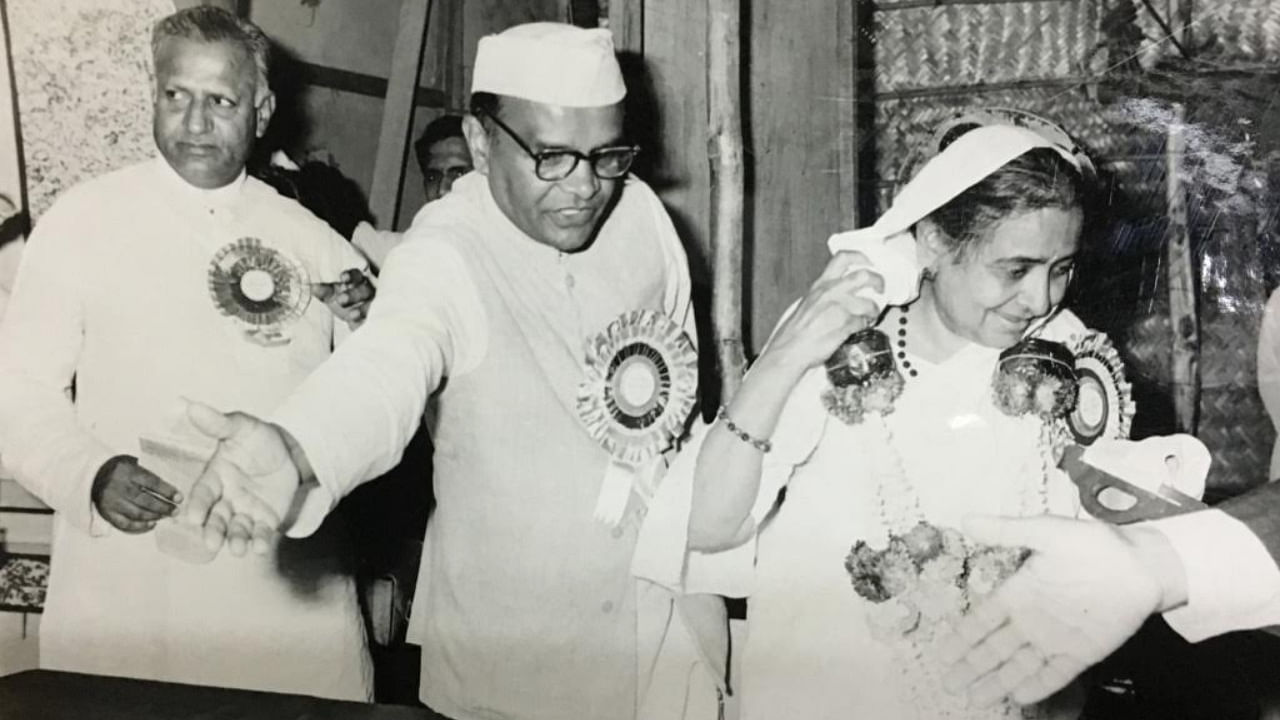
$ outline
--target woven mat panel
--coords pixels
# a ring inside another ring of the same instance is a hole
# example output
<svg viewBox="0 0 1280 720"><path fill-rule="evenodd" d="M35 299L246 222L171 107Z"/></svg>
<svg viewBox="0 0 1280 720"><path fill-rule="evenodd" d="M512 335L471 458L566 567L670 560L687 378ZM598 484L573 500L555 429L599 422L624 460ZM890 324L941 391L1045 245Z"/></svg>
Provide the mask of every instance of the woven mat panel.
<svg viewBox="0 0 1280 720"><path fill-rule="evenodd" d="M1271 451L1276 435L1274 428L1261 403L1254 386L1237 387L1226 386L1202 389L1198 436L1209 449L1214 463L1209 476L1209 487L1212 492L1227 495L1237 494L1264 481L1268 471Z"/></svg>
<svg viewBox="0 0 1280 720"><path fill-rule="evenodd" d="M1198 0L1194 3L1191 27L1191 41L1198 58L1221 63L1239 63L1250 64L1273 63L1280 60L1280 4L1274 0ZM1171 57L1179 53L1172 43L1163 41L1163 32L1147 12L1139 12L1139 24L1147 37L1143 52L1161 57Z"/></svg>
<svg viewBox="0 0 1280 720"><path fill-rule="evenodd" d="M1098 11L1096 2L1073 0L1052 1L990 4L957 4L934 7L897 7L891 2L879 3L872 17L876 34L875 61L877 90L883 91L1080 76L1090 53L1098 41Z"/></svg>
<svg viewBox="0 0 1280 720"><path fill-rule="evenodd" d="M1132 184L1135 197L1148 195L1163 183L1163 167L1160 162L1142 162L1139 158L1159 155L1164 138L1131 126L1122 114L1092 99L1081 88L1032 87L973 93L944 93L898 98L883 98L876 101L874 142L878 185L877 198L882 209L894 185L901 180L899 172L909 156L941 121L964 109L996 106L1017 108L1038 114L1058 123L1084 145L1098 164L1115 173L1122 186Z"/></svg>

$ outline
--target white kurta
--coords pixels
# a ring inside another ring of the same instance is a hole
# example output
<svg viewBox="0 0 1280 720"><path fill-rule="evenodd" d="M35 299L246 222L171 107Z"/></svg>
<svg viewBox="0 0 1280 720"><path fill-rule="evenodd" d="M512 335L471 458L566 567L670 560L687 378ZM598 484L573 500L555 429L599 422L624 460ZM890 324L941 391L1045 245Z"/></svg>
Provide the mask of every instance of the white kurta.
<svg viewBox="0 0 1280 720"><path fill-rule="evenodd" d="M428 525L408 636L423 647L421 697L431 707L459 720L632 718L652 701L646 692L657 648L669 649L684 631L672 629L673 601L667 590L635 581L628 572L635 540L635 518L614 529L592 518L609 455L584 430L574 409L589 340L624 312L645 309L662 312L693 334L688 272L680 242L659 200L643 182L629 178L614 209L592 245L579 253L563 254L524 235L498 208L482 174L461 178L448 196L422 209L403 242L389 254L369 320L273 416L303 446L324 491L334 498L394 465L412 435L431 395L434 399L434 485L438 504ZM678 709L654 717L679 718ZM685 681L696 669L684 666Z"/></svg>
<svg viewBox="0 0 1280 720"><path fill-rule="evenodd" d="M967 512L1024 515L1046 511L1074 516L1080 508L1074 485L1058 468L1046 466L1040 447L1040 420L1005 416L991 401L991 381L1000 351L972 344L938 365L912 355L908 344L908 360L920 375L907 378L904 390L883 424L872 418L852 427L827 415L819 396L826 383L822 367L812 370L798 383L780 417L771 452L764 457L760 491L752 514L761 530L749 543L720 554L683 556L680 517L688 518L692 475L700 440L684 448L649 516L637 554L637 574L697 591L749 596L747 638L738 688L743 720L880 718L898 720L932 720L944 717L985 718L1020 717L1001 708L975 714L958 714L964 703L921 672L924 665L874 638L868 628L870 603L856 594L843 564L853 544L860 539L882 548L901 493L879 489L882 471L900 462L924 517L936 525L957 528ZM1064 312L1047 327L1041 337L1062 341L1085 330L1076 317ZM776 498L785 487L785 500L777 507Z"/></svg>
<svg viewBox="0 0 1280 720"><path fill-rule="evenodd" d="M236 558L225 552L208 565L190 565L159 552L152 533L133 535L117 531L92 510L90 491L95 471L113 454L139 454L138 436L162 430L183 397L264 415L331 353L334 320L327 307L315 300L291 327L292 341L272 348L248 342L235 322L220 313L210 295L208 272L215 252L240 238L254 237L304 265L313 281L334 281L344 269L364 265L343 239L300 206L250 177L216 191L201 191L183 182L160 158L97 178L68 191L41 219L28 244L15 291L0 330L0 452L18 480L56 510L51 579L41 632L41 664L47 668L363 700L370 697L371 677L354 585L332 531L304 542L284 541L273 556ZM74 375L75 405L66 396Z"/></svg>

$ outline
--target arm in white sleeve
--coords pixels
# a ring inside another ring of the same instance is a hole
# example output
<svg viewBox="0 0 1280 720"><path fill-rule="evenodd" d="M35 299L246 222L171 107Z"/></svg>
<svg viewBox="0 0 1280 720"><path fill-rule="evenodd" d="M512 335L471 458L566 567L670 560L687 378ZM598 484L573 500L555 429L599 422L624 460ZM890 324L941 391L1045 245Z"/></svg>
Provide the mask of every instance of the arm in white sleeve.
<svg viewBox="0 0 1280 720"><path fill-rule="evenodd" d="M675 459L652 500L638 539L632 566L633 575L680 592L721 594L732 597L747 597L754 591L758 534L777 502L777 498L796 470L813 452L825 428L827 415L818 398L825 373L820 368L806 374L797 385L782 411L771 451L762 457L759 485L748 516L752 530L743 541L726 549L705 552L689 549L689 521L693 506L693 494L697 461L710 426L700 423Z"/></svg>
<svg viewBox="0 0 1280 720"><path fill-rule="evenodd" d="M397 232L376 230L369 222L360 221L353 232L351 242L370 263L375 272L380 272L390 251L403 240L403 234Z"/></svg>
<svg viewBox="0 0 1280 720"><path fill-rule="evenodd" d="M673 321L680 325L696 348L698 340L695 316L691 298L691 281L688 266L688 259L672 221L657 196L650 191L646 194L649 199L652 214L664 259L664 274L666 279L663 310Z"/></svg>
<svg viewBox="0 0 1280 720"><path fill-rule="evenodd" d="M1162 614L1169 625L1189 641L1194 642L1228 632L1280 624L1280 569L1262 541L1245 523L1220 510L1208 510L1154 521L1147 524L1163 533L1170 542L1182 564L1186 580L1187 604Z"/></svg>
<svg viewBox="0 0 1280 720"><path fill-rule="evenodd" d="M379 476L395 465L419 425L427 400L446 375L460 375L475 367L486 353L487 323L483 305L465 263L457 252L442 242L413 242L397 248L382 277L378 296L365 323L283 403L269 419L293 435L313 470L318 486L309 489L301 514L287 533L294 538L312 533L332 506L359 483Z"/></svg>
<svg viewBox="0 0 1280 720"><path fill-rule="evenodd" d="M55 206L43 217L27 245L15 287L0 328L0 452L7 468L21 484L82 531L98 534L103 526L93 521L91 492L94 475L115 452L80 425L68 391L80 360L84 334L83 290L91 280L85 261L84 234L91 230L78 224L65 204Z"/></svg>

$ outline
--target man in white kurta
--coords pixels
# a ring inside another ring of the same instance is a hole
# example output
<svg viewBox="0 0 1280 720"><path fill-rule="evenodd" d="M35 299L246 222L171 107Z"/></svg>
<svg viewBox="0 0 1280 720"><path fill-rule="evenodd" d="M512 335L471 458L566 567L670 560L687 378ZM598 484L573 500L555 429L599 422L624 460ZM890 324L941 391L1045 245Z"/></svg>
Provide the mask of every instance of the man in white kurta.
<svg viewBox="0 0 1280 720"><path fill-rule="evenodd" d="M611 455L584 430L575 408L589 341L623 313L640 310L660 312L694 335L686 259L671 222L653 191L624 171L600 172L590 154L620 144L622 83L607 31L537 23L480 41L474 90L502 94L492 128L467 118L477 171L460 179L448 196L425 207L384 267L369 320L269 418L295 442L294 462L318 499L287 531L301 536L351 488L393 466L432 399L436 506L428 526L408 637L422 646L421 699L435 710L457 720L716 717L716 658L702 666L682 619L697 614L724 633L723 603L706 595L680 607L663 588L634 580L629 571L643 501L636 492L623 522L614 527L593 517ZM560 180L534 179L534 163L520 143L579 152L578 164ZM229 423L271 437L268 452L285 453L286 437L240 415ZM575 208L542 225L542 198Z"/></svg>
<svg viewBox="0 0 1280 720"><path fill-rule="evenodd" d="M283 322L272 343L254 342L230 304L217 302L211 283L214 261L246 238L258 239L267 256L298 266L311 282L330 282L363 263L343 239L299 205L245 174L234 153L222 171L234 175L208 190L189 181L212 158L222 158L219 141L201 134L219 124L189 116L179 152L157 135L163 155L73 187L39 220L29 241L11 303L0 327L0 452L17 479L56 511L50 583L40 635L43 668L364 700L370 697L370 674L356 594L335 534L326 529L304 542L281 542L271 554L246 561L220 556L207 565L190 564L161 551L148 523L127 532L93 499L95 479L120 458L140 456L139 437L168 431L183 397L267 413L331 352L335 315L303 286L300 311ZM165 39L158 63L162 97L193 99L198 111L239 101L228 89L209 94L210 77L182 64L197 57L202 71L242 51L227 41L210 41ZM253 140L251 131L228 147ZM286 273L274 279L298 282Z"/></svg>

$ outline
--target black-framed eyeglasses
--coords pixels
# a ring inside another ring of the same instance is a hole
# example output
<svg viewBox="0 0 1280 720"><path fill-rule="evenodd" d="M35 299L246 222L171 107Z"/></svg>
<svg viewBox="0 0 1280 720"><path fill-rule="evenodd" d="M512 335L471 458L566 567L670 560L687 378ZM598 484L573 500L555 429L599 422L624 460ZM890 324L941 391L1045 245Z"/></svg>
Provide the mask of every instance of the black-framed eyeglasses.
<svg viewBox="0 0 1280 720"><path fill-rule="evenodd" d="M587 160L598 179L611 180L623 177L629 170L640 148L633 145L605 147L594 150L587 154L569 149L555 149L535 151L507 125L490 112L484 112L492 121L516 142L535 162L535 174L541 181L552 182L563 180L572 174L581 160Z"/></svg>

